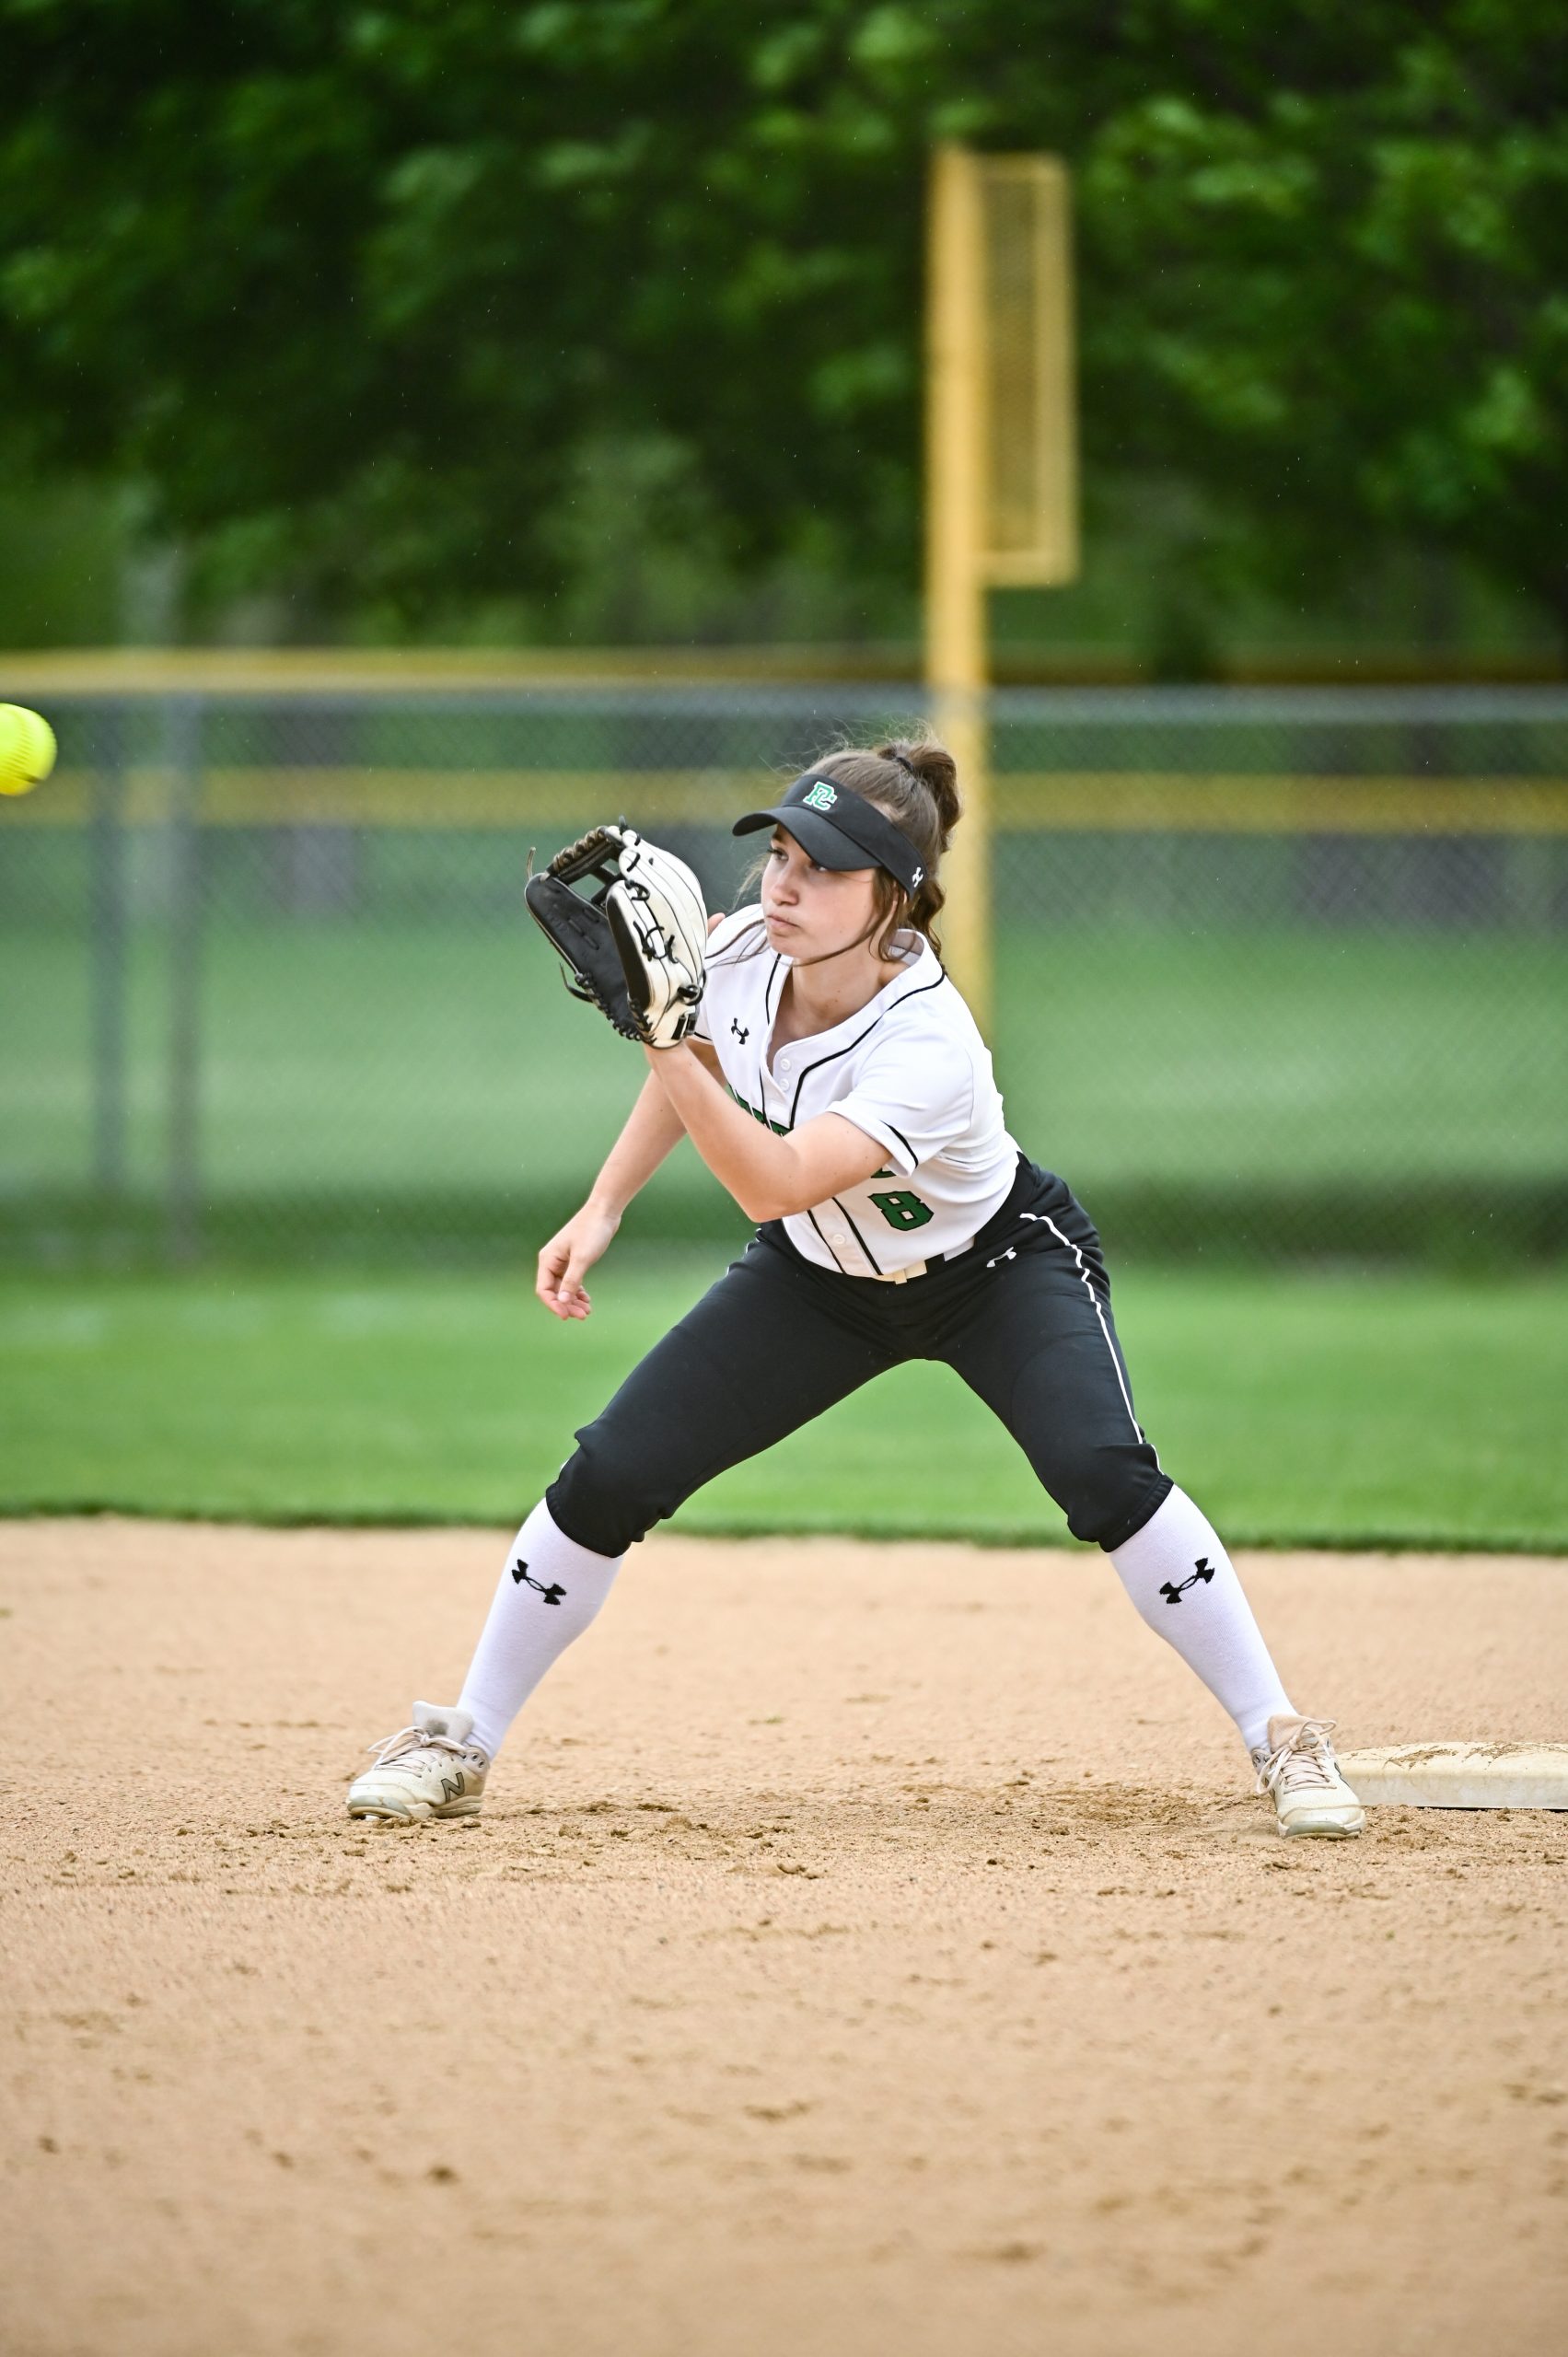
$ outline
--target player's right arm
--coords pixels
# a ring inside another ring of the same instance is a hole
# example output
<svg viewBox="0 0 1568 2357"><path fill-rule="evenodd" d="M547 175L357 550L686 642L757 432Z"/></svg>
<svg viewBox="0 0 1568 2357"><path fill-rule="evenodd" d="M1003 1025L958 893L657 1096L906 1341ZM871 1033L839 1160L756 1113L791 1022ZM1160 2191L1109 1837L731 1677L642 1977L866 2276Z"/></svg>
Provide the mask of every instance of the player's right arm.
<svg viewBox="0 0 1568 2357"><path fill-rule="evenodd" d="M613 1240L625 1208L685 1134L685 1126L658 1081L650 1074L584 1205L543 1248L539 1255L536 1294L545 1307L561 1319L587 1318L592 1303L582 1280ZM703 1044L695 1048L710 1070L716 1070L716 1056Z"/></svg>

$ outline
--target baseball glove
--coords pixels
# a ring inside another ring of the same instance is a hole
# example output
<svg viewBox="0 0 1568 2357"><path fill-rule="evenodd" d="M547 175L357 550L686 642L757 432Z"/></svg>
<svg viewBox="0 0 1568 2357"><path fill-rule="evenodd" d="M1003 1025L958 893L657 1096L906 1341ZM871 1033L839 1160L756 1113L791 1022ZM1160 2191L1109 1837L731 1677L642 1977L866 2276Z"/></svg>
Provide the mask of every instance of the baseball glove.
<svg viewBox="0 0 1568 2357"><path fill-rule="evenodd" d="M525 888L526 903L562 959L565 985L572 994L597 1005L621 1035L653 1047L670 1047L692 1029L705 982L706 911L701 887L689 866L621 823L596 829L555 855L543 874L529 877ZM598 887L586 893L572 888L587 880Z"/></svg>

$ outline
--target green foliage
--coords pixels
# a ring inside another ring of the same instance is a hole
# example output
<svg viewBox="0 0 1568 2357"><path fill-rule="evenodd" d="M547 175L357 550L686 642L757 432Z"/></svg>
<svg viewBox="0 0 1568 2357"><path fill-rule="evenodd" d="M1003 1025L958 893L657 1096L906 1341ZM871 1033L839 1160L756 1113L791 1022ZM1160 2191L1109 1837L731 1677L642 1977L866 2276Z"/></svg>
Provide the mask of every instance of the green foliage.
<svg viewBox="0 0 1568 2357"><path fill-rule="evenodd" d="M0 570L0 645L43 647L90 641L110 643L120 635L124 579L132 544L130 501L81 482L36 485L0 451L0 547L6 554Z"/></svg>
<svg viewBox="0 0 1568 2357"><path fill-rule="evenodd" d="M810 554L871 591L913 579L917 555L922 181L933 137L1061 151L1075 168L1082 295L1084 413L1092 497L1184 480L1214 517L1191 565L1245 565L1284 593L1354 579L1380 543L1418 540L1464 555L1568 625L1562 398L1568 375L1568 19L1546 0L1369 0L1357 9L1298 0L1261 12L1229 0L931 0L920 8L819 0L759 14L704 0L587 0L513 8L494 0L410 0L339 11L296 0L0 0L10 104L0 146L0 412L25 428L38 463L133 477L151 486L158 528L191 542L226 590L261 582L331 610L368 603L413 621L450 601L556 591L580 560L579 505L609 450L675 453L666 474L708 556L743 580Z"/></svg>
<svg viewBox="0 0 1568 2357"><path fill-rule="evenodd" d="M1568 21L1530 0L1484 6L1341 12L1297 7L1274 17L1265 41L1195 56L1194 92L1150 94L1107 122L1085 158L1080 190L1086 229L1109 298L1086 322L1108 385L1121 385L1128 446L1212 485L1231 478L1235 507L1260 528L1276 584L1341 577L1390 536L1467 552L1504 583L1523 586L1568 630L1568 576L1559 534L1541 527L1568 483L1562 400L1568 386L1568 307L1560 291L1568 257ZM1276 49L1279 83L1248 73ZM1222 23L1229 11L1193 6L1173 13Z"/></svg>

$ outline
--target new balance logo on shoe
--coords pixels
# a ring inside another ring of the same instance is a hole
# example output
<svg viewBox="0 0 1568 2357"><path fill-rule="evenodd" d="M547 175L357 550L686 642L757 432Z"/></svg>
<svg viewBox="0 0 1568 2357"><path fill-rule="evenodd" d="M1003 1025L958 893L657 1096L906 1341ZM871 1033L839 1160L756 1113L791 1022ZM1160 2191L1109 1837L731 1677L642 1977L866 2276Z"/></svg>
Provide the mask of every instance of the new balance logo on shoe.
<svg viewBox="0 0 1568 2357"><path fill-rule="evenodd" d="M1179 1584L1163 1583L1159 1592L1170 1605L1178 1604L1185 1591L1200 1582L1212 1582L1215 1571L1206 1557L1197 1560L1192 1573Z"/></svg>
<svg viewBox="0 0 1568 2357"><path fill-rule="evenodd" d="M527 1584L537 1592L547 1605L559 1606L566 1592L561 1585L553 1582L546 1585L531 1575L526 1563L519 1560L511 1568L512 1576L516 1584Z"/></svg>
<svg viewBox="0 0 1568 2357"><path fill-rule="evenodd" d="M466 1776L460 1771L454 1779L442 1776L442 1791L444 1802L448 1802L462 1795L466 1790Z"/></svg>

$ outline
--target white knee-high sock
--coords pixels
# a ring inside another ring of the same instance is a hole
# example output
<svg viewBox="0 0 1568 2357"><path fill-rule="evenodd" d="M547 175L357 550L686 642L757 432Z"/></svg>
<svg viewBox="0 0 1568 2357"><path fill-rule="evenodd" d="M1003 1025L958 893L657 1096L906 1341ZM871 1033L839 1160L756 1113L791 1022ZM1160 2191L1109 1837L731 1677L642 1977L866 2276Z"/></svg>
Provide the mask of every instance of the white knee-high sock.
<svg viewBox="0 0 1568 2357"><path fill-rule="evenodd" d="M1174 1487L1146 1525L1131 1538L1109 1553L1142 1619L1171 1643L1233 1718L1249 1752L1264 1743L1271 1716L1295 1714L1231 1562L1211 1524L1183 1491Z"/></svg>
<svg viewBox="0 0 1568 2357"><path fill-rule="evenodd" d="M459 1707L473 1715L472 1740L493 1759L519 1709L556 1659L590 1623L605 1600L623 1558L608 1558L578 1545L559 1530L542 1500L523 1524L513 1547L465 1681Z"/></svg>

